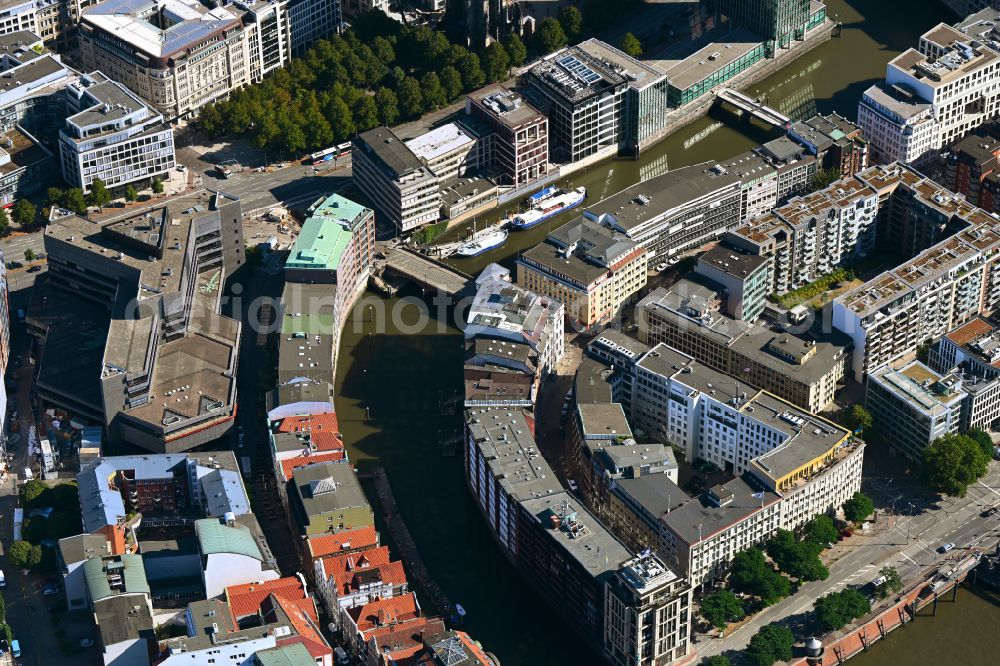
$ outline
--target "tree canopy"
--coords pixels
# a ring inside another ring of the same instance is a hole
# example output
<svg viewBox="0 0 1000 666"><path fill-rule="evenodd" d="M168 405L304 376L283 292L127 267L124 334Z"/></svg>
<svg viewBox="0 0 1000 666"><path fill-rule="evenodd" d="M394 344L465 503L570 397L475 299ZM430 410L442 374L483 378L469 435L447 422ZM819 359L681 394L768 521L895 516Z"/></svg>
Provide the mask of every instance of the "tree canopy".
<svg viewBox="0 0 1000 666"><path fill-rule="evenodd" d="M767 562L762 552L754 547L736 555L733 561L730 577L730 586L736 591L760 597L765 604L770 605L789 595L791 591L790 581L772 568Z"/></svg>
<svg viewBox="0 0 1000 666"><path fill-rule="evenodd" d="M103 180L99 178L95 178L92 182L88 200L91 205L102 208L111 202L112 196Z"/></svg>
<svg viewBox="0 0 1000 666"><path fill-rule="evenodd" d="M560 10L558 17L559 22L563 30L569 41L573 42L577 41L582 31L583 21L583 16L579 9L573 6L566 6Z"/></svg>
<svg viewBox="0 0 1000 666"><path fill-rule="evenodd" d="M503 40L504 45L512 66L518 67L524 64L527 59L527 48L517 33L511 32Z"/></svg>
<svg viewBox="0 0 1000 666"><path fill-rule="evenodd" d="M851 587L838 592L831 593L818 599L815 605L815 614L817 620L824 630L831 631L840 629L856 618L860 618L871 611L870 603L861 593Z"/></svg>
<svg viewBox="0 0 1000 666"><path fill-rule="evenodd" d="M713 627L723 630L727 627L729 623L738 621L746 615L741 600L734 594L727 590L719 590L708 595L700 602L700 610L702 617Z"/></svg>
<svg viewBox="0 0 1000 666"><path fill-rule="evenodd" d="M873 423L873 418L871 414L864 406L857 404L852 407L849 419L852 427L856 430L865 430L871 427Z"/></svg>
<svg viewBox="0 0 1000 666"><path fill-rule="evenodd" d="M844 513L847 520L854 522L861 522L874 513L874 505L871 499L863 493L859 491L843 504Z"/></svg>
<svg viewBox="0 0 1000 666"><path fill-rule="evenodd" d="M818 555L822 549L821 545L811 540L798 541L792 532L779 529L774 537L767 542L767 553L778 565L781 570L791 576L805 581L824 580L828 577L829 572L819 559Z"/></svg>
<svg viewBox="0 0 1000 666"><path fill-rule="evenodd" d="M792 650L795 640L791 630L784 626L772 623L761 628L759 632L752 638L745 652L747 659L755 666L771 666L778 661L789 661L793 655Z"/></svg>
<svg viewBox="0 0 1000 666"><path fill-rule="evenodd" d="M812 519L806 526L806 539L825 547L827 543L832 543L836 541L838 536L838 531L832 518L824 514L819 514Z"/></svg>
<svg viewBox="0 0 1000 666"><path fill-rule="evenodd" d="M36 220L37 211L36 207L31 201L22 198L17 201L13 207L12 214L14 221L20 225L25 226L32 224Z"/></svg>
<svg viewBox="0 0 1000 666"><path fill-rule="evenodd" d="M969 486L977 481L986 474L990 456L976 439L968 435L950 433L940 437L923 450L923 480L926 487L932 491L956 497L964 497Z"/></svg>
<svg viewBox="0 0 1000 666"><path fill-rule="evenodd" d="M897 569L892 566L884 566L879 571L879 576L885 580L879 585L875 587L877 595L880 599L884 599L893 594L897 593L903 589L903 583L901 577Z"/></svg>
<svg viewBox="0 0 1000 666"><path fill-rule="evenodd" d="M564 47L567 43L567 37L560 23L554 18L549 17L543 20L538 26L535 36L535 49L544 55Z"/></svg>
<svg viewBox="0 0 1000 666"><path fill-rule="evenodd" d="M33 546L26 541L19 540L13 542L10 547L7 554L10 561L15 567L22 568L29 568L37 566L41 561L42 557L41 546Z"/></svg>
<svg viewBox="0 0 1000 666"><path fill-rule="evenodd" d="M701 662L702 666L732 666L729 658L724 655L715 655L706 658Z"/></svg>
<svg viewBox="0 0 1000 666"><path fill-rule="evenodd" d="M641 43L633 33L627 31L620 41L619 46L623 52L632 57L636 58L640 56L643 51Z"/></svg>
<svg viewBox="0 0 1000 666"><path fill-rule="evenodd" d="M32 479L25 482L18 490L19 501L22 507L28 509L43 506L43 502L38 501L49 491L48 487L43 481L36 479Z"/></svg>
<svg viewBox="0 0 1000 666"><path fill-rule="evenodd" d="M414 118L455 101L462 94L482 86L487 79L478 55L459 44L452 44L443 33L424 26L403 26L372 10L354 22L353 27L327 39L318 40L303 56L292 59L288 66L272 73L261 83L232 92L229 98L202 108L197 123L212 136L244 136L259 148L294 153L316 150L350 139L353 134L379 124ZM494 74L505 72L512 60L502 44L485 51ZM395 101L387 93L395 94Z"/></svg>

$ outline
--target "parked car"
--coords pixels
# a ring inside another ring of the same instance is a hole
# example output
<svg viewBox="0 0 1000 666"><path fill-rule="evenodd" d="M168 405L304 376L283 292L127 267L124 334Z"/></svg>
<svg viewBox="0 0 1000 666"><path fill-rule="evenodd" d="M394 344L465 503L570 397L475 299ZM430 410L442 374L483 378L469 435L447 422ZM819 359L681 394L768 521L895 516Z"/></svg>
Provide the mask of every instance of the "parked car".
<svg viewBox="0 0 1000 666"><path fill-rule="evenodd" d="M36 273L41 271L42 267L41 266L36 264L36 265L31 266L27 271L29 273Z"/></svg>
<svg viewBox="0 0 1000 666"><path fill-rule="evenodd" d="M946 543L939 547L938 551L941 553L945 553L949 552L955 548L955 544L950 542Z"/></svg>
<svg viewBox="0 0 1000 666"><path fill-rule="evenodd" d="M567 484L570 490L574 492L578 491L578 486L576 483L574 479L570 478L568 479L567 480Z"/></svg>
<svg viewBox="0 0 1000 666"><path fill-rule="evenodd" d="M80 648L88 648L94 646L94 641L89 638L82 638L80 641Z"/></svg>
<svg viewBox="0 0 1000 666"><path fill-rule="evenodd" d="M42 590L43 596L54 596L59 594L59 590L58 586L51 584L45 586Z"/></svg>
<svg viewBox="0 0 1000 666"><path fill-rule="evenodd" d="M662 272L666 270L668 266L667 262L662 262L658 264L657 264L654 269L657 272Z"/></svg>
<svg viewBox="0 0 1000 666"><path fill-rule="evenodd" d="M991 517L995 515L1000 512L1000 508L994 506L986 510L981 513L981 517Z"/></svg>

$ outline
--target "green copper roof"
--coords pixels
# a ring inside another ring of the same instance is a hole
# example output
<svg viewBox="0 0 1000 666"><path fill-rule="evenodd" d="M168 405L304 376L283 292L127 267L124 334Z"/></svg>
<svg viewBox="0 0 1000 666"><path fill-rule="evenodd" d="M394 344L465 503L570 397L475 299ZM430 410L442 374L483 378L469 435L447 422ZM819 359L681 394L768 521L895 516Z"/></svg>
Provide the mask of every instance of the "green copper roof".
<svg viewBox="0 0 1000 666"><path fill-rule="evenodd" d="M150 593L150 589L147 580L142 557L134 554L124 554L113 558L86 560L83 565L84 576L90 597L93 602L117 595L129 594ZM112 589L112 580L116 586Z"/></svg>
<svg viewBox="0 0 1000 666"><path fill-rule="evenodd" d="M232 527L222 524L218 518L207 518L195 522L195 529L202 555L225 553L241 554L262 561L264 559L249 529L237 523Z"/></svg>
<svg viewBox="0 0 1000 666"><path fill-rule="evenodd" d="M335 193L320 203L306 220L285 264L287 268L336 270L339 266L341 258L351 239L358 222L371 213L368 209Z"/></svg>
<svg viewBox="0 0 1000 666"><path fill-rule="evenodd" d="M301 643L294 643L282 647L267 649L256 652L257 663L261 666L315 666L316 661L310 654L306 647Z"/></svg>

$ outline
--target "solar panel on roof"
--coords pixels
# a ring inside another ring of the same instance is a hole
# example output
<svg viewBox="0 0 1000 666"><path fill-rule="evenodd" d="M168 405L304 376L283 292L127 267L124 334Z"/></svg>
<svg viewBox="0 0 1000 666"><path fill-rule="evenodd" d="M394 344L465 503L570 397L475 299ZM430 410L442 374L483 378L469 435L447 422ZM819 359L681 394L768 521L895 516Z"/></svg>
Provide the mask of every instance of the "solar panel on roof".
<svg viewBox="0 0 1000 666"><path fill-rule="evenodd" d="M595 72L573 55L566 55L555 61L568 72L572 76L586 85L590 85L600 80L601 76Z"/></svg>

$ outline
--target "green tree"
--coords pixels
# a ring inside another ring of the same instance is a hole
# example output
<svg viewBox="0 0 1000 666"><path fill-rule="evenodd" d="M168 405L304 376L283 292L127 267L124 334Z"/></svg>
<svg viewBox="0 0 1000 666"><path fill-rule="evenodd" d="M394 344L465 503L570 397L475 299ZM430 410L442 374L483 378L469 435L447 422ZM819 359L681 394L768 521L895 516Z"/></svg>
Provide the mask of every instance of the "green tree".
<svg viewBox="0 0 1000 666"><path fill-rule="evenodd" d="M426 72L420 80L420 85L421 93L425 110L430 111L436 110L447 105L447 96L438 76L435 72Z"/></svg>
<svg viewBox="0 0 1000 666"><path fill-rule="evenodd" d="M819 514L812 519L808 524L806 528L806 539L825 547L827 543L832 543L836 541L838 536L838 531L832 518L824 514Z"/></svg>
<svg viewBox="0 0 1000 666"><path fill-rule="evenodd" d="M840 178L840 171L837 169L818 169L810 180L809 189L813 191L825 188Z"/></svg>
<svg viewBox="0 0 1000 666"><path fill-rule="evenodd" d="M85 214L87 211L87 204L83 192L80 188L70 188L65 191L64 198L64 206L68 209L78 214Z"/></svg>
<svg viewBox="0 0 1000 666"><path fill-rule="evenodd" d="M156 194L163 194L164 188L162 181L158 178L154 178L152 182L152 187L151 185L152 191Z"/></svg>
<svg viewBox="0 0 1000 666"><path fill-rule="evenodd" d="M62 510L58 511L54 511L45 523L45 538L57 541L60 539L78 534L82 531L82 527L79 510L75 511L67 510Z"/></svg>
<svg viewBox="0 0 1000 666"><path fill-rule="evenodd" d="M363 95L354 104L352 110L352 114L357 131L363 132L380 125L378 110L375 99L368 95Z"/></svg>
<svg viewBox="0 0 1000 666"><path fill-rule="evenodd" d="M7 213L6 209L0 208L0 234L5 234L9 227L10 223L10 219Z"/></svg>
<svg viewBox="0 0 1000 666"><path fill-rule="evenodd" d="M873 422L873 418L870 412L862 405L857 404L852 407L849 419L851 426L854 430L866 430L872 426Z"/></svg>
<svg viewBox="0 0 1000 666"><path fill-rule="evenodd" d="M797 541L792 533L787 530L778 530L775 536L767 542L767 552L783 572L801 580L825 580L829 574L828 570L822 564L818 556L821 549L820 545L811 541Z"/></svg>
<svg viewBox="0 0 1000 666"><path fill-rule="evenodd" d="M18 568L31 568L36 566L41 562L42 552L40 546L33 546L25 540L13 541L8 551L8 557L11 563Z"/></svg>
<svg viewBox="0 0 1000 666"><path fill-rule="evenodd" d="M411 77L406 77L399 89L399 106L404 118L412 118L420 115L423 110L423 100L420 85L418 81Z"/></svg>
<svg viewBox="0 0 1000 666"><path fill-rule="evenodd" d="M350 108L343 99L338 98L332 101L327 110L326 116L335 136L339 141L348 138L355 133L356 129Z"/></svg>
<svg viewBox="0 0 1000 666"><path fill-rule="evenodd" d="M449 102L454 100L460 96L463 90L463 85L461 76L457 69L451 65L446 65L441 71L439 75L439 79Z"/></svg>
<svg viewBox="0 0 1000 666"><path fill-rule="evenodd" d="M570 42L576 42L582 32L583 16L579 9L573 6L567 6L560 10L558 17L559 22L566 36Z"/></svg>
<svg viewBox="0 0 1000 666"><path fill-rule="evenodd" d="M882 599L899 592L903 589L903 583L900 575L897 569L892 566L885 566L879 570L880 577L885 579L881 584L876 587L877 596Z"/></svg>
<svg viewBox="0 0 1000 666"><path fill-rule="evenodd" d="M725 630L729 623L738 621L746 615L741 600L734 594L727 590L719 590L706 596L700 603L700 612L702 616L710 625L721 630Z"/></svg>
<svg viewBox="0 0 1000 666"><path fill-rule="evenodd" d="M377 92L375 96L375 101L378 111L380 120L384 125L389 126L394 125L398 119L400 114L399 109L399 103L396 95L390 88L382 87Z"/></svg>
<svg viewBox="0 0 1000 666"><path fill-rule="evenodd" d="M545 54L550 53L564 47L567 43L567 37L560 23L554 18L549 17L543 20L539 25L534 39L535 47L540 53Z"/></svg>
<svg viewBox="0 0 1000 666"><path fill-rule="evenodd" d="M73 510L79 508L79 495L77 486L75 482L64 482L50 488L44 500L48 506L52 506L57 510Z"/></svg>
<svg viewBox="0 0 1000 666"><path fill-rule="evenodd" d="M483 65L487 81L491 82L500 81L506 78L510 67L510 58L502 44L498 42L493 42L486 49L483 60Z"/></svg>
<svg viewBox="0 0 1000 666"><path fill-rule="evenodd" d="M619 47L623 52L632 57L635 58L639 57L643 51L642 45L636 36L632 32L627 32L621 39L619 43Z"/></svg>
<svg viewBox="0 0 1000 666"><path fill-rule="evenodd" d="M18 490L19 501L21 506L28 509L43 506L45 503L46 495L49 491L48 486L40 480L36 479L32 479L25 482ZM30 261L35 255L30 249L25 251L25 258ZM28 257L30 251L32 256Z"/></svg>
<svg viewBox="0 0 1000 666"><path fill-rule="evenodd" d="M511 66L518 67L525 63L527 59L527 48L517 33L511 31L504 40L504 45L510 60Z"/></svg>
<svg viewBox="0 0 1000 666"><path fill-rule="evenodd" d="M138 198L138 190L133 184L129 184L126 188L125 193L125 197L126 201L131 202L135 202Z"/></svg>
<svg viewBox="0 0 1000 666"><path fill-rule="evenodd" d="M64 206L65 192L57 187L49 187L46 191L46 200L49 205Z"/></svg>
<svg viewBox="0 0 1000 666"><path fill-rule="evenodd" d="M770 605L789 595L791 591L791 585L789 580L777 572L767 563L762 552L754 547L736 555L733 561L729 582L734 591L759 596L766 605Z"/></svg>
<svg viewBox="0 0 1000 666"><path fill-rule="evenodd" d="M815 606L816 619L824 630L831 631L840 629L856 618L862 617L871 611L870 603L863 595L853 588L848 588L840 592L836 592L826 595L817 600Z"/></svg>
<svg viewBox="0 0 1000 666"><path fill-rule="evenodd" d="M702 666L732 666L729 658L724 655L715 655L706 658L701 662Z"/></svg>
<svg viewBox="0 0 1000 666"><path fill-rule="evenodd" d="M35 260L36 256L35 252L29 248L24 251L24 257L27 261L31 261Z"/></svg>
<svg viewBox="0 0 1000 666"><path fill-rule="evenodd" d="M871 499L863 493L858 490L850 499L845 502L843 506L845 517L852 522L861 522L874 513L874 505Z"/></svg>
<svg viewBox="0 0 1000 666"><path fill-rule="evenodd" d="M108 190L103 180L99 178L95 178L92 182L88 200L90 204L101 209L111 201L111 194Z"/></svg>
<svg viewBox="0 0 1000 666"><path fill-rule="evenodd" d="M482 69L479 57L473 53L467 53L457 64L457 69L461 77L464 90L471 91L481 87L485 82L485 74Z"/></svg>
<svg viewBox="0 0 1000 666"><path fill-rule="evenodd" d="M991 436L986 432L977 428L970 428L965 434L976 442L980 447L988 458L992 458L994 454L994 445Z"/></svg>
<svg viewBox="0 0 1000 666"><path fill-rule="evenodd" d="M923 482L930 491L957 497L964 497L969 486L974 483L986 474L990 457L976 440L966 435L950 433L940 437L923 450Z"/></svg>
<svg viewBox="0 0 1000 666"><path fill-rule="evenodd" d="M35 206L31 201L22 198L17 201L13 208L13 220L22 226L26 226L31 225L35 221L37 214L37 210Z"/></svg>
<svg viewBox="0 0 1000 666"><path fill-rule="evenodd" d="M745 652L747 659L755 666L771 666L778 661L790 661L793 655L792 650L795 640L791 630L784 626L773 623L762 627L759 631L751 640Z"/></svg>

